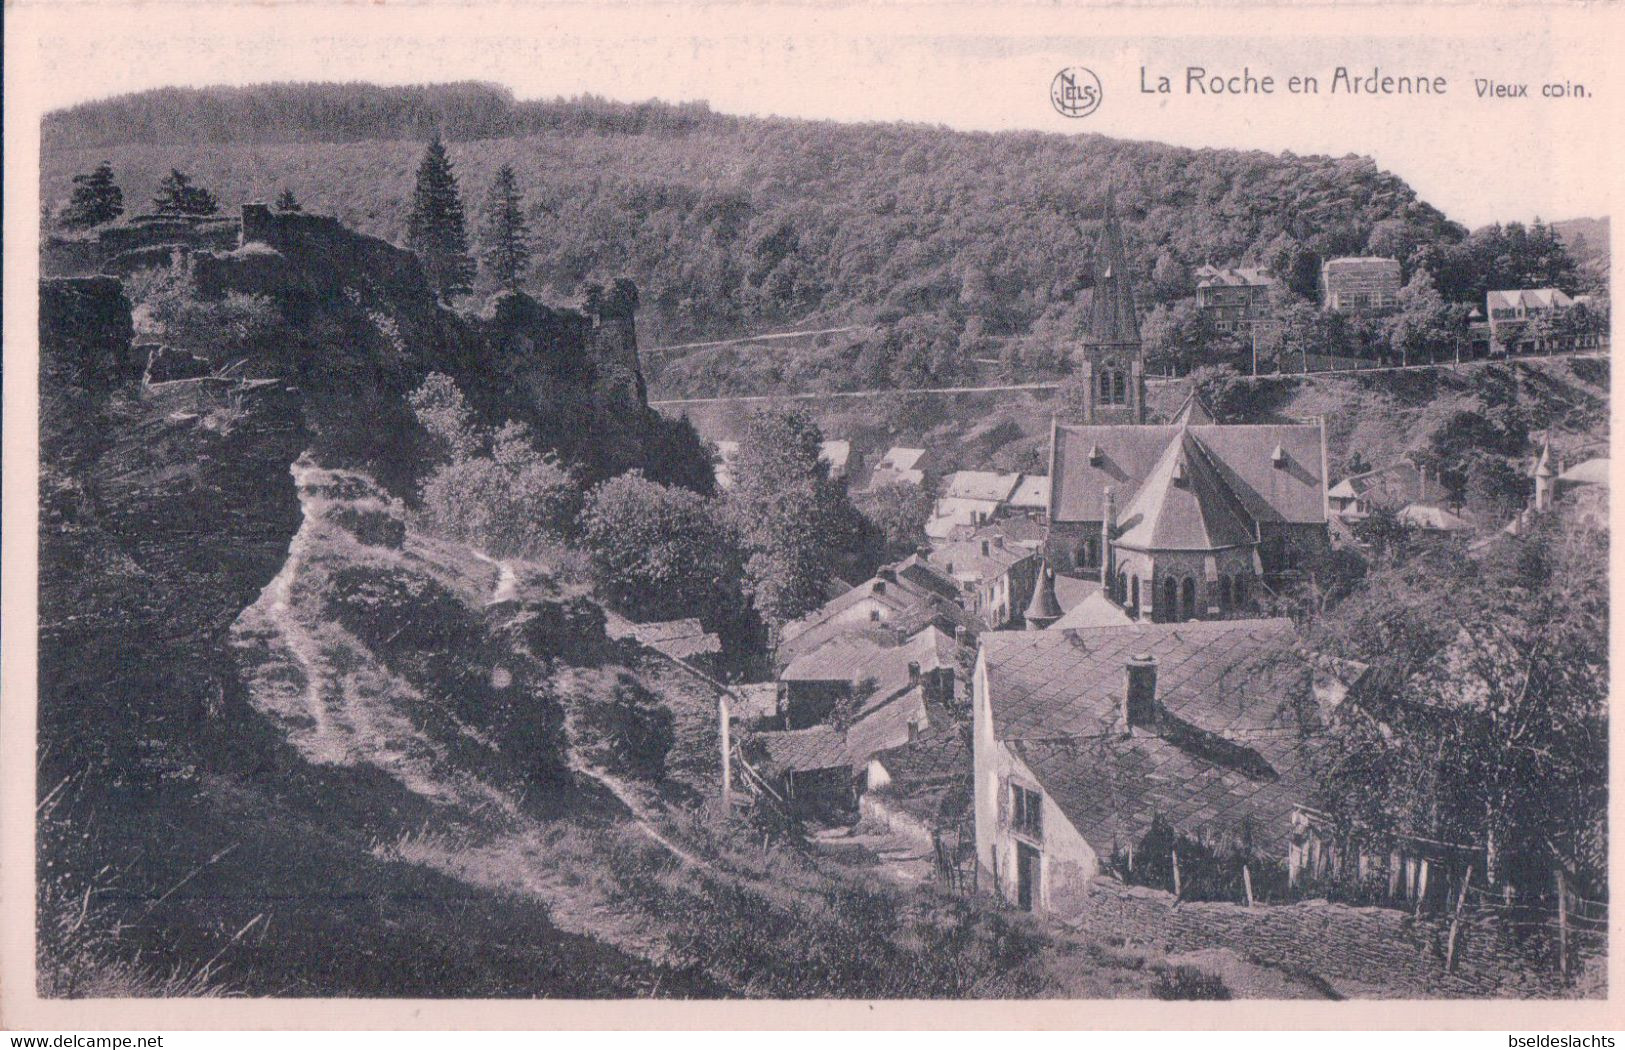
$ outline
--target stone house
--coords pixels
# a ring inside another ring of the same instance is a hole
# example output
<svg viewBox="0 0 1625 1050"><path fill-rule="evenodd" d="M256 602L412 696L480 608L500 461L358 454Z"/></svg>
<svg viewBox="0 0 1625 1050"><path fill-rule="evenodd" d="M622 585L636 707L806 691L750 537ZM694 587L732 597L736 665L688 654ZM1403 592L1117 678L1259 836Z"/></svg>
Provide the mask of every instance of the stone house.
<svg viewBox="0 0 1625 1050"><path fill-rule="evenodd" d="M1257 854L1286 862L1316 820L1306 762L1322 725L1312 670L1287 619L1167 625L1138 623L1122 627L994 633L984 636L973 681L974 821L980 876L1005 898L1029 910L1067 914L1086 908L1090 884L1116 852L1137 845L1158 815L1182 834L1214 842L1246 840Z"/></svg>
<svg viewBox="0 0 1625 1050"><path fill-rule="evenodd" d="M1250 330L1255 322L1268 318L1268 294L1275 281L1267 269L1253 267L1217 267L1205 265L1195 271L1198 304L1203 314L1209 318L1216 330L1223 332L1245 332Z"/></svg>
<svg viewBox="0 0 1625 1050"><path fill-rule="evenodd" d="M979 620L960 605L962 586L917 555L883 567L869 580L841 591L816 610L781 627L775 656L780 667L837 636L855 631L879 631L898 641L911 636L927 625L933 625L952 637L962 632L971 638L983 627Z"/></svg>
<svg viewBox="0 0 1625 1050"><path fill-rule="evenodd" d="M991 629L1001 629L1018 619L1032 596L1040 559L1037 545L1011 543L1000 529L981 529L969 538L937 547L927 556L930 563L962 587L961 603Z"/></svg>

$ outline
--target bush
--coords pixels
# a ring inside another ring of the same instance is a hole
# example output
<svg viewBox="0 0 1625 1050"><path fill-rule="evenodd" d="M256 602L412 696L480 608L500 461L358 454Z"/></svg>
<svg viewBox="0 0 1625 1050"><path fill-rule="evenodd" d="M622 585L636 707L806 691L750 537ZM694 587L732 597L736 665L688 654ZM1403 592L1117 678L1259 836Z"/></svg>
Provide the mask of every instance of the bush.
<svg viewBox="0 0 1625 1050"><path fill-rule="evenodd" d="M623 671L610 676L578 676L575 688L568 691L573 742L587 761L605 770L656 783L664 778L667 756L675 741L673 714L635 678Z"/></svg>
<svg viewBox="0 0 1625 1050"><path fill-rule="evenodd" d="M1231 1000L1231 994L1220 978L1190 966L1181 965L1169 970L1158 971L1157 984L1153 991L1159 1000Z"/></svg>

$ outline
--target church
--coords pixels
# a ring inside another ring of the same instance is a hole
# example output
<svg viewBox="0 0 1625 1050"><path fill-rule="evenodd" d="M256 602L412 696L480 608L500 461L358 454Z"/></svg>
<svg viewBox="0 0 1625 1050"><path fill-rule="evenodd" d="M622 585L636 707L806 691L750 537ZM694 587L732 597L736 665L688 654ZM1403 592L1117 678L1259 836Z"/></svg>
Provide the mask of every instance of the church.
<svg viewBox="0 0 1625 1050"><path fill-rule="evenodd" d="M1081 380L1083 424L1052 424L1046 558L1055 571L1101 582L1103 593L1134 620L1160 622L1251 616L1262 588L1294 572L1328 547L1324 422L1220 425L1194 391L1170 422L1151 424L1146 419L1145 370L1132 277L1110 192L1093 259L1095 282L1088 320L1075 365Z"/></svg>

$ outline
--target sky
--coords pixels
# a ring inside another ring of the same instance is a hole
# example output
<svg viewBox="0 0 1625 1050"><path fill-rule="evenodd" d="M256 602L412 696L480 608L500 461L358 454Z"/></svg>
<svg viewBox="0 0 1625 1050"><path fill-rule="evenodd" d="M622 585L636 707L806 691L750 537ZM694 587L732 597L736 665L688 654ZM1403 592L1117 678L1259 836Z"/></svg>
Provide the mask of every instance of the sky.
<svg viewBox="0 0 1625 1050"><path fill-rule="evenodd" d="M40 36L23 69L43 109L164 85L246 84L276 80L357 80L404 83L474 79L505 84L523 98L591 93L619 100L705 100L721 112L856 121L914 120L968 130L1030 129L1069 134L1089 132L1190 146L1371 156L1463 224L1607 215L1620 152L1608 129L1620 126L1609 56L1621 45L1619 12L1590 7L1436 7L1401 10L1374 4L1271 10L1235 3L1189 9L1149 6L1073 8L1062 4L893 4L857 8L816 2L777 6L693 3L499 6L414 3L195 5L157 1L145 4L7 5L10 53L15 19L36 19ZM1088 67L1104 88L1100 107L1084 118L1067 118L1051 107L1050 85L1061 68ZM1444 80L1443 94L1375 96L1331 91L1339 66L1355 77L1389 75ZM1208 94L1187 90L1192 66L1220 76L1274 77L1273 93ZM1479 98L1478 79L1527 85L1527 98ZM1547 83L1584 85L1584 97L1544 98ZM1291 93L1292 76L1317 78L1319 93ZM7 109L13 108L14 54L7 54ZM1170 78L1171 94L1145 93L1162 75Z"/></svg>

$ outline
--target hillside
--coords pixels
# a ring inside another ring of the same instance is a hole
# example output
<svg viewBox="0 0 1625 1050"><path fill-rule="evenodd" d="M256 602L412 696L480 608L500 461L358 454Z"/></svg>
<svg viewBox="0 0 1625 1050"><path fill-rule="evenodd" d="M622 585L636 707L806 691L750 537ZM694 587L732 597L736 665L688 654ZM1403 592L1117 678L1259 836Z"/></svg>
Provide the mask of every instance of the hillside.
<svg viewBox="0 0 1625 1050"><path fill-rule="evenodd" d="M1332 478L1342 477L1342 464L1356 451L1369 464L1380 465L1429 448L1436 435L1446 432L1459 412L1501 411L1511 403L1530 433L1553 427L1555 450L1572 455L1607 441L1609 370L1606 360L1531 360L1510 364L1482 364L1405 372L1265 378L1239 384L1228 405L1230 422L1258 422L1274 418L1325 418ZM855 450L875 460L894 444L935 449L943 472L964 468L1046 473L1051 418L1066 411L1057 390L1019 390L952 394L889 394L858 398L797 399L793 404L813 415L829 438L851 440ZM708 441L736 440L750 412L764 401L720 401L703 404L661 406L664 413L687 418ZM1190 389L1189 381L1152 379L1147 390L1150 417L1170 419Z"/></svg>
<svg viewBox="0 0 1625 1050"><path fill-rule="evenodd" d="M608 273L628 273L642 290L644 335L650 344L709 339L818 319L838 324L931 315L947 329L919 351L928 360L896 368L950 372L960 358L978 356L978 339L1026 333L1037 321L1076 309L1090 228L1106 186L1112 184L1148 288L1156 298L1184 293L1188 268L1211 260L1268 262L1303 291L1313 290L1319 256L1360 252L1377 236L1383 244L1454 243L1465 233L1369 159L1186 149L1086 135L964 133L911 125L858 125L717 115L701 107L623 106L591 100L518 103L502 88L474 85L384 89L362 85L282 85L240 89L170 90L94 103L49 116L43 130L43 197L53 208L66 200L72 175L108 158L131 205L140 209L171 166L183 169L226 202L271 198L286 186L311 210L332 214L363 232L399 241L423 137L436 126L444 132L470 207L479 203L499 164L513 164L525 193L537 248L536 289L554 296L573 294L583 279Z"/></svg>
<svg viewBox="0 0 1625 1050"><path fill-rule="evenodd" d="M1559 221L1551 224L1578 265L1599 280L1602 287L1606 287L1610 271L1611 253L1611 226L1609 217L1605 216L1601 218L1581 218Z"/></svg>

